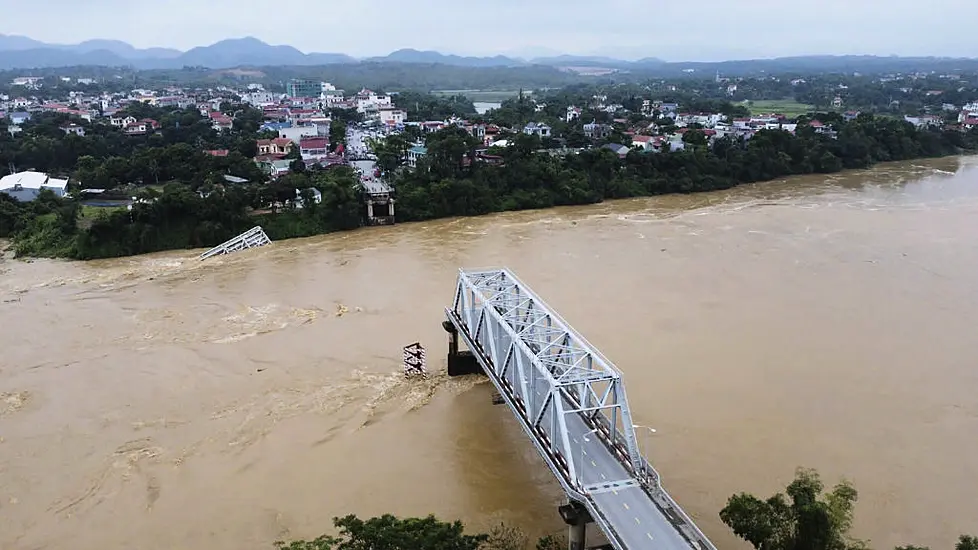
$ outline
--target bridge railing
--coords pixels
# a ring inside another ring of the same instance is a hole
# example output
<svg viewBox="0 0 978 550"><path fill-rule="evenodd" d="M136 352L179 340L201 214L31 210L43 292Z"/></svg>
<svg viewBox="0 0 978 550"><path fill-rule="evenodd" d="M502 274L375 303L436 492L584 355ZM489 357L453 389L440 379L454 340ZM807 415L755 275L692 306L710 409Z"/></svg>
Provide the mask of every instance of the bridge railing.
<svg viewBox="0 0 978 550"><path fill-rule="evenodd" d="M638 475L646 469L647 462L640 453L620 372L583 337L575 331L538 296L507 269L460 272L452 310L465 326L469 334L489 357L496 377L510 389L518 413L523 415L560 470L554 472L579 493L584 493L580 447L570 441L566 424L569 413L579 415L618 456L619 460Z"/></svg>

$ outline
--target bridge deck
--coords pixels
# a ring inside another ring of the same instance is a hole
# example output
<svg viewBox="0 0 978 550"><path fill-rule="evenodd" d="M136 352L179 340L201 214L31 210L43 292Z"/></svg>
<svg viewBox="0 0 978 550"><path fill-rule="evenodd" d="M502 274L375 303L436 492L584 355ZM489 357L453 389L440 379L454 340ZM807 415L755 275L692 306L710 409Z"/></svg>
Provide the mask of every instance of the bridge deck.
<svg viewBox="0 0 978 550"><path fill-rule="evenodd" d="M658 476L637 449L623 389L616 386L621 374L594 349L587 359L573 354L561 364L545 352L556 344L569 349L572 338L578 347L591 347L508 270L460 272L455 305L445 313L511 409L570 498L584 505L614 547L620 550L651 548L670 550L716 550L711 543L659 485ZM563 330L563 338L544 345L535 329L543 324ZM522 304L532 300L536 314L524 307L517 318L510 314L517 309L500 307L500 299L512 303L515 294ZM599 379L605 384L603 402L588 384ZM591 363L590 370L573 367Z"/></svg>

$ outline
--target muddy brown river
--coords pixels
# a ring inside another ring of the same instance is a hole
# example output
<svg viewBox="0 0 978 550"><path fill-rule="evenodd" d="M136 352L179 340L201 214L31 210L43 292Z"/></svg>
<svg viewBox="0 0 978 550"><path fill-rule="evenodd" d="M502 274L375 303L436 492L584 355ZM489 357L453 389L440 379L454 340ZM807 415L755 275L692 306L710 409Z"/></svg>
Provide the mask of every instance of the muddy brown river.
<svg viewBox="0 0 978 550"><path fill-rule="evenodd" d="M460 267L509 266L623 370L634 419L659 431L641 440L674 496L721 548L744 548L717 519L726 497L742 489L765 497L787 484L797 466L816 467L830 484L848 477L860 491L855 532L880 550L911 543L950 550L957 535L978 529L978 157L884 165L869 171L790 179L718 193L621 201L599 205L409 224L289 241L200 263L191 250L87 263L5 260L0 265L0 544L3 550L64 549L147 549L266 550L278 539L315 536L329 529L333 515L434 514L482 529L504 520L537 535L560 531L561 491L506 407L492 405L489 382L471 377L450 379L443 374L447 338L440 325ZM400 375L401 347L418 340L428 347L432 379L408 382Z"/></svg>

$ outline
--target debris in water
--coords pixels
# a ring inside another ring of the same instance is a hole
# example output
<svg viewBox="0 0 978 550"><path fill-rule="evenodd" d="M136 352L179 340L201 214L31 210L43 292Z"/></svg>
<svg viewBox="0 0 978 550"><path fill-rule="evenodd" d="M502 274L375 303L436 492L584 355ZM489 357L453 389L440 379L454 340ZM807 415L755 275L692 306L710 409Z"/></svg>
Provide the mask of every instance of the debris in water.
<svg viewBox="0 0 978 550"><path fill-rule="evenodd" d="M349 311L348 307L342 304L338 304L336 310L335 316L340 317Z"/></svg>

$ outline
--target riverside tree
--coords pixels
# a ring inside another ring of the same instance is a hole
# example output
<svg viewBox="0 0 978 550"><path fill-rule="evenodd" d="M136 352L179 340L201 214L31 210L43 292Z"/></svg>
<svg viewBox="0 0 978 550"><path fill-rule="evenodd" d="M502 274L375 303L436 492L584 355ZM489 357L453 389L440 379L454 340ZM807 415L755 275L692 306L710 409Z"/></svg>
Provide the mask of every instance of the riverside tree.
<svg viewBox="0 0 978 550"><path fill-rule="evenodd" d="M864 550L869 548L866 543L849 535L858 494L855 488L847 481L840 482L829 493L824 493L824 486L817 472L811 469L797 469L794 481L787 486L785 493L778 493L764 501L749 493L739 493L730 497L726 505L720 512L720 518L739 537L747 541L757 550ZM978 550L978 537L962 535L954 550ZM894 550L930 550L928 547L901 546Z"/></svg>

